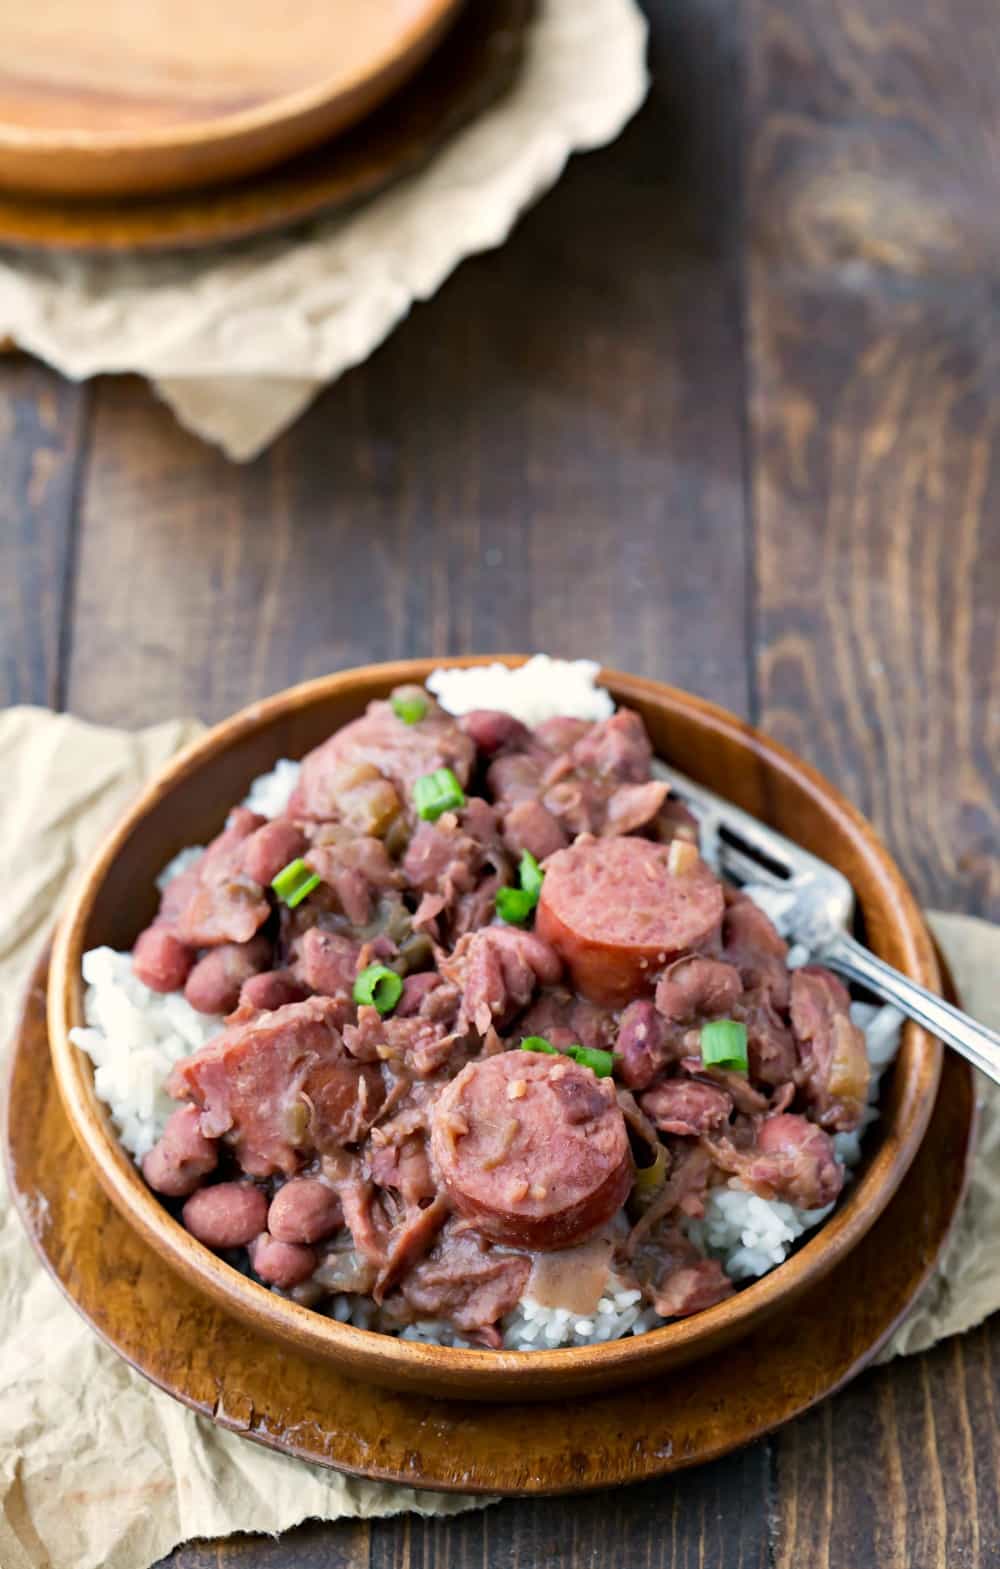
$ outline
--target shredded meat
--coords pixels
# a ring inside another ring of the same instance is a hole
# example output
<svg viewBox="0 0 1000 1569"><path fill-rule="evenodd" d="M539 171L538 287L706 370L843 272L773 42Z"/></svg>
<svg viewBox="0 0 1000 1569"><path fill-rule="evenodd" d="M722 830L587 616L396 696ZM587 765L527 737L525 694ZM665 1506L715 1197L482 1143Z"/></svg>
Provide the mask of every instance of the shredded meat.
<svg viewBox="0 0 1000 1569"><path fill-rule="evenodd" d="M825 969L809 965L794 972L791 984L791 1018L802 1059L801 1082L805 1099L823 1127L844 1132L858 1127L867 1099L870 1071L864 1036L849 1018L849 995L841 983Z"/></svg>
<svg viewBox="0 0 1000 1569"><path fill-rule="evenodd" d="M523 1254L501 1252L453 1222L445 1228L432 1250L403 1277L398 1297L387 1298L385 1306L403 1322L418 1318L445 1318L486 1345L500 1345L497 1322L518 1303L530 1272L530 1259Z"/></svg>
<svg viewBox="0 0 1000 1569"><path fill-rule="evenodd" d="M767 1199L779 1199L806 1209L816 1209L832 1203L840 1193L844 1179L843 1168L837 1163L832 1142L828 1134L802 1116L783 1112L765 1119L759 1130L756 1146L744 1151L736 1151L725 1141L709 1145L711 1156L721 1168L739 1176L747 1186Z"/></svg>
<svg viewBox="0 0 1000 1569"><path fill-rule="evenodd" d="M441 972L463 992L458 1025L472 1025L484 1036L493 1021L505 1023L528 1004L538 985L554 985L560 978L562 965L554 951L532 933L511 927L492 927L461 937L451 957L440 962Z"/></svg>

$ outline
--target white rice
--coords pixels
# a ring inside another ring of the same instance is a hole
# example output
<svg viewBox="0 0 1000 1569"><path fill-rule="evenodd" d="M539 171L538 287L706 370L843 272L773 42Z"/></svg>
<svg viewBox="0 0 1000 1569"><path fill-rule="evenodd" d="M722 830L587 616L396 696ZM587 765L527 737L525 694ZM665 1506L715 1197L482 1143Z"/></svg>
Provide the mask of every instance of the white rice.
<svg viewBox="0 0 1000 1569"><path fill-rule="evenodd" d="M162 894L168 884L196 863L203 852L204 847L196 845L184 848L177 853L163 868L155 880L157 889Z"/></svg>
<svg viewBox="0 0 1000 1569"><path fill-rule="evenodd" d="M559 715L591 720L607 719L615 711L611 694L595 684L600 665L590 660L566 661L538 653L516 670L499 664L466 668L443 668L432 673L426 684L447 712L458 716L478 709L495 709L509 713L530 726Z"/></svg>
<svg viewBox="0 0 1000 1569"><path fill-rule="evenodd" d="M271 771L258 777L252 783L247 796L242 804L254 812L269 818L280 816L285 810L297 783L301 767L300 763L286 759L280 759Z"/></svg>
<svg viewBox="0 0 1000 1569"><path fill-rule="evenodd" d="M95 1066L94 1081L97 1096L107 1104L120 1140L138 1162L151 1149L176 1105L163 1088L172 1066L217 1034L222 1026L221 1018L196 1012L181 993L157 994L134 976L130 955L103 946L84 954L83 975L86 985L84 1008L87 1027L72 1030L72 1041L90 1056Z"/></svg>
<svg viewBox="0 0 1000 1569"><path fill-rule="evenodd" d="M101 947L84 956L86 1028L74 1029L72 1038L95 1062L95 1092L107 1104L121 1142L137 1161L153 1146L175 1104L162 1088L174 1063L205 1043L221 1029L223 1020L194 1011L181 993L155 994L133 976L130 955ZM500 708L533 725L558 714L598 720L614 712L611 696L595 685L599 666L590 660L562 661L539 655L516 671L500 665L436 671L426 683L447 710L458 715L476 708ZM717 1259L734 1282L758 1277L782 1262L799 1239L826 1218L833 1206L811 1211L759 1197L733 1179L711 1192L703 1219L688 1222L689 1235L706 1254ZM595 1343L649 1330L664 1321L642 1304L640 1294L610 1276L594 1314L583 1317L524 1298L501 1324L504 1348L526 1350ZM863 1132L876 1120L879 1081L898 1049L903 1016L895 1008L854 1002L851 1016L864 1032L873 1072L868 1109L858 1131L834 1136L835 1155L848 1171L860 1161ZM284 759L252 783L244 804L264 816L275 817L284 811L298 778L300 764ZM370 1300L344 1294L333 1299L332 1316L363 1328L391 1328ZM448 1323L428 1319L397 1332L404 1338L451 1345L467 1344ZM201 850L192 846L176 855L156 880L159 889L194 862ZM782 925L767 891L748 888L748 892ZM809 951L799 943L788 952L791 969L808 961Z"/></svg>
<svg viewBox="0 0 1000 1569"><path fill-rule="evenodd" d="M653 1309L643 1307L641 1293L635 1289L625 1289L611 1276L593 1314L582 1318L566 1309L544 1306L525 1296L500 1323L503 1349L529 1351L598 1343L644 1332L664 1322ZM427 1343L466 1346L470 1345L447 1321L424 1319L399 1330L399 1337ZM335 1316L358 1325L357 1310L351 1306L357 1299L344 1297L338 1300ZM362 1327L380 1327L378 1318L368 1310Z"/></svg>

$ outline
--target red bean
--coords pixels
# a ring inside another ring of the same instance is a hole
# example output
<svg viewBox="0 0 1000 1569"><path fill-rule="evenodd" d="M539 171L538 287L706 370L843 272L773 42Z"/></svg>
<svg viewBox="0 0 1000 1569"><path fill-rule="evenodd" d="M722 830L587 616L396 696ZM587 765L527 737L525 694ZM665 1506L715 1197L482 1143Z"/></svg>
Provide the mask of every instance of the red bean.
<svg viewBox="0 0 1000 1569"><path fill-rule="evenodd" d="M143 1173L151 1188L170 1197L186 1196L195 1190L203 1178L214 1170L218 1162L217 1142L203 1136L200 1126L200 1110L192 1104L177 1109L168 1120L161 1138L147 1154L142 1163Z"/></svg>
<svg viewBox="0 0 1000 1569"><path fill-rule="evenodd" d="M245 982L240 992L239 1001L241 1007L247 1006L258 1011L271 1011L288 1004L304 1000L309 994L308 987L299 981L290 970L272 970L254 976Z"/></svg>
<svg viewBox="0 0 1000 1569"><path fill-rule="evenodd" d="M154 991L164 993L175 991L184 986L195 960L195 951L181 941L166 925L152 925L141 934L134 945L132 959L133 971L137 978Z"/></svg>
<svg viewBox="0 0 1000 1569"><path fill-rule="evenodd" d="M290 1180L281 1187L272 1201L268 1213L268 1231L278 1242L311 1243L327 1238L341 1226L343 1217L340 1201L335 1191L316 1178L303 1177Z"/></svg>
<svg viewBox="0 0 1000 1569"><path fill-rule="evenodd" d="M213 1248L226 1248L247 1245L265 1229L268 1205L265 1191L251 1184L242 1182L227 1182L199 1189L185 1203L182 1213L185 1226L198 1240Z"/></svg>
<svg viewBox="0 0 1000 1569"><path fill-rule="evenodd" d="M568 845L568 837L555 817L539 801L529 800L515 803L508 812L504 820L503 839L508 848L518 855L527 850L540 861Z"/></svg>
<svg viewBox="0 0 1000 1569"><path fill-rule="evenodd" d="M418 1014L425 998L442 984L442 977L435 971L421 971L408 976L404 979L403 990L400 1000L395 1010L395 1017L410 1017Z"/></svg>
<svg viewBox="0 0 1000 1569"><path fill-rule="evenodd" d="M204 1013L227 1014L236 1009L243 985L250 977L267 968L272 963L272 949L268 938L258 935L245 944L226 943L212 949L191 970L185 989L185 995L191 1006Z"/></svg>
<svg viewBox="0 0 1000 1569"><path fill-rule="evenodd" d="M242 859L242 866L247 875L264 886L269 885L282 869L305 852L308 842L301 830L289 819L276 819L257 829L246 841Z"/></svg>
<svg viewBox="0 0 1000 1569"><path fill-rule="evenodd" d="M316 1255L312 1248L293 1243L280 1241L265 1233L256 1239L250 1249L251 1265L257 1275L267 1283L288 1290L302 1283L312 1275L317 1263Z"/></svg>
<svg viewBox="0 0 1000 1569"><path fill-rule="evenodd" d="M531 733L523 723L505 712L484 709L471 711L463 716L460 721L462 727L480 750L491 756L504 747L518 746L523 748L531 744Z"/></svg>

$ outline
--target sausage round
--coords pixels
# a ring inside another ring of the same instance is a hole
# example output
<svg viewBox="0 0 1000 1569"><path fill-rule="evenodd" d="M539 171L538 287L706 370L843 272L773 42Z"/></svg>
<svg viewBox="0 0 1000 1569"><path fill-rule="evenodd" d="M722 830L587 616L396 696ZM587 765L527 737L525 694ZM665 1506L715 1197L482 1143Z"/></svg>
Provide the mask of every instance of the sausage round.
<svg viewBox="0 0 1000 1569"><path fill-rule="evenodd" d="M719 932L724 909L722 886L700 859L690 870L673 874L669 868L669 847L641 839L626 837L600 840L582 840L548 858L536 921L536 933L562 956L579 991L601 1006L619 1006L651 989L656 976L673 958L704 944Z"/></svg>
<svg viewBox="0 0 1000 1569"><path fill-rule="evenodd" d="M210 1247L219 1249L247 1245L265 1229L268 1205L266 1196L262 1189L246 1182L225 1182L196 1190L183 1206L182 1214L184 1225L197 1239Z"/></svg>
<svg viewBox="0 0 1000 1569"><path fill-rule="evenodd" d="M487 1238L510 1245L549 1250L570 1246L599 1228L622 1206L632 1184L632 1163L625 1123L610 1080L598 1080L592 1071L567 1058L513 1050L470 1063L446 1088L434 1106L431 1145L433 1158L453 1204Z"/></svg>

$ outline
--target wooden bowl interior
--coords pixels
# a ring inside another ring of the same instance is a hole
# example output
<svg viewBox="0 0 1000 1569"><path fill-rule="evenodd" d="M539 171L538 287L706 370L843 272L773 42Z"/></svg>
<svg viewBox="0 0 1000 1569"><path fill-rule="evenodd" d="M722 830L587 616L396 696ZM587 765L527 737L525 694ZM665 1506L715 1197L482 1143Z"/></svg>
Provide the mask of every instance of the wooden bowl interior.
<svg viewBox="0 0 1000 1569"><path fill-rule="evenodd" d="M352 1329L275 1296L221 1262L188 1235L151 1194L120 1145L94 1089L89 1061L68 1041L67 1030L82 1021L80 958L99 943L127 949L156 910L155 874L179 848L209 840L254 779L281 757L298 758L400 681L424 678L437 661L425 660L365 668L307 684L242 712L194 744L155 781L101 849L72 897L57 936L50 979L50 1035L57 1078L75 1132L115 1205L184 1275L255 1326L313 1355L335 1358L348 1372L396 1387L418 1387L430 1393L500 1399L582 1393L634 1380L717 1350L822 1277L867 1231L887 1203L916 1152L932 1109L940 1070L940 1047L924 1031L908 1024L894 1070L883 1087L882 1121L855 1181L829 1222L775 1271L709 1311L643 1335L597 1346L531 1353L474 1351L428 1346ZM804 764L724 711L674 689L612 671L601 676L618 701L639 709L658 755L839 866L856 890L868 942L889 962L933 988L940 980L930 940L915 902L871 828L834 790Z"/></svg>

